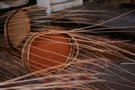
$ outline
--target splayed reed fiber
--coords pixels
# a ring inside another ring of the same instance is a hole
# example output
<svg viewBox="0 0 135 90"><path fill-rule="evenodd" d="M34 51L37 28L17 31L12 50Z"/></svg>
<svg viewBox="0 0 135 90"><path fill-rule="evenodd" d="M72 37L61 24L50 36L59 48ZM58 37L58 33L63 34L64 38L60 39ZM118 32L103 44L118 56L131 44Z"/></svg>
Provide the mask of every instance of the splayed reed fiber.
<svg viewBox="0 0 135 90"><path fill-rule="evenodd" d="M133 79L135 76L135 72L130 70L125 67L126 65L130 64L134 65L135 49L134 43L129 42L129 40L123 40L113 39L106 36L95 34L97 35L91 33L97 33L104 32L105 28L107 33L111 31L107 29L110 28L114 29L113 32L118 32L115 28L111 27L103 27L101 28L97 27L126 15L129 13L134 12L132 11L128 12L113 18L112 17L104 21L90 24L85 24L87 26L80 26L86 19L77 20L73 20L74 15L73 12L82 12L86 13L81 16L83 17L88 12L104 12L102 11L89 11L77 10L70 12L70 9L68 15L68 20L64 17L67 15L60 17L62 18L50 16L37 17L40 13L33 14L34 18L30 20L34 22L30 24L39 28L30 28L39 32L29 32L26 36L25 34L26 39L31 38L38 33L43 37L37 37L37 39L43 39L39 41L37 40L33 40L34 43L41 43L47 40L49 43L53 43L57 45L61 44L65 45L74 46L74 49L79 51L71 53L77 55L75 58L52 51L47 50L49 49L42 50L42 48L37 47L30 44L26 45L26 47L31 47L41 51L45 52L72 59L67 63L62 63L53 59L50 60L61 64L52 67L48 66L42 62L38 62L33 60L31 61L43 67L49 67L44 69L38 66L38 68L35 64L32 66L39 70L31 72L27 69L25 61L21 58L22 56L22 50L25 44L24 45L25 40L22 42L15 42L11 44L16 47L14 49L10 49L8 50L1 48L0 60L1 64L0 67L2 71L0 74L2 78L0 85L0 89L7 90L11 89L16 90L20 89L41 90L70 90L108 90L113 89L120 90L122 89L116 89L116 84L120 87L129 88L132 90L134 90L135 79ZM66 41L71 39L75 42L64 42L54 39L65 39L65 37L58 37L63 34L73 36L71 37L66 37ZM67 21L68 27L60 24L59 24ZM124 29L120 30L122 31L130 32L125 28L129 27L121 27ZM73 23L80 27L69 27ZM50 25L46 25L46 19L49 19L49 21ZM36 57L44 58L45 61L47 59L36 54ZM11 35L17 37L17 34L13 34ZM23 21L18 18L18 22ZM7 54L9 57L9 59L6 58ZM81 14L77 14L79 18ZM54 17L52 19L48 17ZM23 52L24 54L29 52ZM34 21L34 19L37 20L38 21ZM86 21L88 23L91 21ZM29 53L29 55L34 53ZM113 78L114 80L110 79ZM99 30L99 32L96 31ZM2 56L5 55L5 57ZM62 13L57 13L60 14ZM10 23L13 24L15 23ZM134 31L129 31L132 32ZM123 66L120 65L125 65Z"/></svg>

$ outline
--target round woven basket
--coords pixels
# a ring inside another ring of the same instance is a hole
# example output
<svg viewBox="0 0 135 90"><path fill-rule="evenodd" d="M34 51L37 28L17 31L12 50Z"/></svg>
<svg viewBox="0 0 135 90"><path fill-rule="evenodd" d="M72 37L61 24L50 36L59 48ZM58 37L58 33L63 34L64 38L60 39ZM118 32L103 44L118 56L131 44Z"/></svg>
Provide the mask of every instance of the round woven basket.
<svg viewBox="0 0 135 90"><path fill-rule="evenodd" d="M61 68L67 66L67 64L71 63L72 61L76 59L79 49L79 48L75 39L69 34L45 34L43 31L42 33L38 33L32 36L28 39L27 40L24 45L22 53L22 59L28 70L28 71L33 72L43 70L53 70Z"/></svg>

